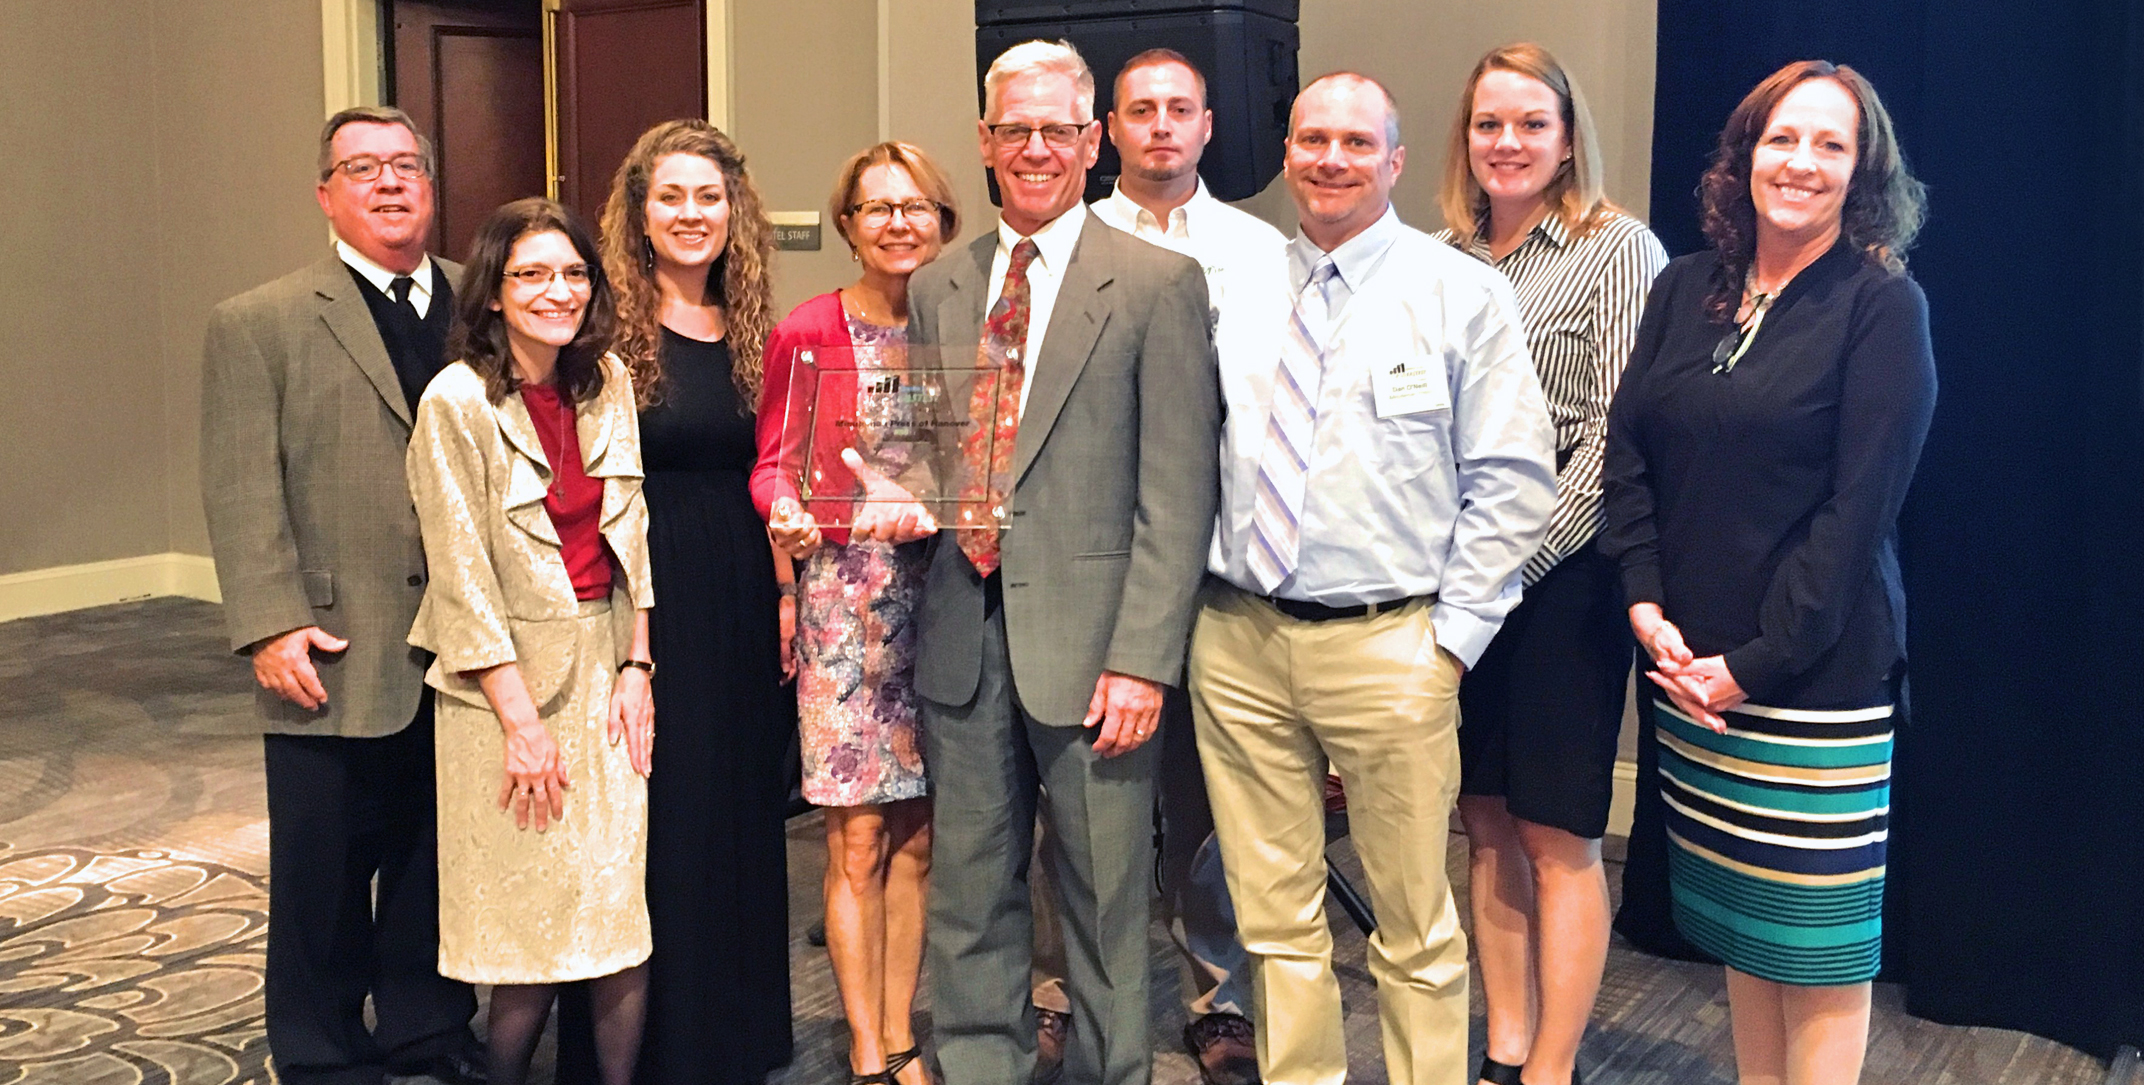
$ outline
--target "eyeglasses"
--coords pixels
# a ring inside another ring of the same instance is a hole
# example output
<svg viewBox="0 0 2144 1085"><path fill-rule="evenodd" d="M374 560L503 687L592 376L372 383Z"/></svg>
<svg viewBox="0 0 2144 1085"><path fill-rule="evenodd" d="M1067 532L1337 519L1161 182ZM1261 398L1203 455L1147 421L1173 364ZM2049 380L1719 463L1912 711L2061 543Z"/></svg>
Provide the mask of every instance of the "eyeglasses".
<svg viewBox="0 0 2144 1085"><path fill-rule="evenodd" d="M536 266L505 270L503 279L517 283L525 288L547 289L554 278L562 278L570 288L584 288L590 284L592 275L590 267L585 264L575 264L559 269Z"/></svg>
<svg viewBox="0 0 2144 1085"><path fill-rule="evenodd" d="M1005 124L989 125L988 128L996 145L1003 148L1024 147L1035 133L1040 132L1046 145L1060 149L1072 147L1088 127L1096 122L1091 121L1080 123L1066 123L1050 124L1037 127L1023 124Z"/></svg>
<svg viewBox="0 0 2144 1085"><path fill-rule="evenodd" d="M927 222L937 223L944 211L942 204L926 199L916 198L897 202L882 200L869 200L850 205L847 210L859 224L872 229L882 228L890 223L897 212L913 225Z"/></svg>
<svg viewBox="0 0 2144 1085"><path fill-rule="evenodd" d="M1711 372L1715 374L1729 374L1742 356L1747 353L1763 323L1765 314L1778 296L1776 292L1769 294L1758 294L1752 299L1750 316L1746 322L1731 327L1712 352L1713 368Z"/></svg>
<svg viewBox="0 0 2144 1085"><path fill-rule="evenodd" d="M339 171L349 180L359 183L370 182L379 176L383 167L390 168L404 180L425 180L431 176L431 166L422 156L415 154L403 154L384 160L368 155L360 155L339 161L329 168L331 172Z"/></svg>

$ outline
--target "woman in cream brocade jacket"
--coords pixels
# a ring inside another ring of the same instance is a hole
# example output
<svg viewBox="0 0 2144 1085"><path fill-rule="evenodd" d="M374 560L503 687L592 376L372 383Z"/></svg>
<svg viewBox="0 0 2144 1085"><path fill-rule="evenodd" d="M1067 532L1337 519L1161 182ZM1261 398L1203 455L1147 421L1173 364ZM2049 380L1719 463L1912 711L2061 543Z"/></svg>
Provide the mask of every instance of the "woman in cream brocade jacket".
<svg viewBox="0 0 2144 1085"><path fill-rule="evenodd" d="M643 884L646 836L646 781L631 769L624 748L604 741L611 683L632 642L635 612L653 606L637 417L630 376L614 357L604 357L602 391L574 412L585 473L603 482L600 528L619 571L609 601L578 602L544 501L552 472L522 396L513 392L492 404L480 376L458 362L431 383L420 404L406 465L432 577L408 640L438 655L425 680L441 694L437 731L442 973L473 982L531 984L593 978L634 966L647 957L650 943ZM540 717L559 744L569 780L564 817L542 833L520 830L497 802L504 766L504 734L473 672L516 662ZM607 659L583 658L590 620L608 609Z"/></svg>

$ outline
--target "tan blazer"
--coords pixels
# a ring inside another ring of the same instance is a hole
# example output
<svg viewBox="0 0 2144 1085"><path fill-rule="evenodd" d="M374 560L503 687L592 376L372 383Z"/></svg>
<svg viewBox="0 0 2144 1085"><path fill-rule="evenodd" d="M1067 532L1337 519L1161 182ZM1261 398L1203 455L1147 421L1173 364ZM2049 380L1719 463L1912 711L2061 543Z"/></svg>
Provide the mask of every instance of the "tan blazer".
<svg viewBox="0 0 2144 1085"><path fill-rule="evenodd" d="M329 703L317 710L305 710L257 687L251 731L363 738L391 735L410 725L419 704L424 663L404 639L420 602L427 572L403 467L412 416L386 347L350 269L332 252L313 264L220 304L211 315L204 348L200 479L231 649L242 653L263 639L312 625L351 642L347 652L313 655ZM434 258L449 279L459 279L460 267Z"/></svg>
<svg viewBox="0 0 2144 1085"><path fill-rule="evenodd" d="M553 475L521 395L511 394L495 405L488 400L483 379L460 361L440 372L421 399L407 457L407 481L417 510L431 578L407 641L438 655L425 681L440 692L478 707L489 707L471 672L515 661L539 712L558 694L572 671L578 605L562 555L560 538L542 502ZM621 363L604 358L604 386L597 398L578 407L576 427L586 474L603 482L600 528L624 573L611 596L620 663L630 648L635 610L653 607L638 424L630 378Z"/></svg>

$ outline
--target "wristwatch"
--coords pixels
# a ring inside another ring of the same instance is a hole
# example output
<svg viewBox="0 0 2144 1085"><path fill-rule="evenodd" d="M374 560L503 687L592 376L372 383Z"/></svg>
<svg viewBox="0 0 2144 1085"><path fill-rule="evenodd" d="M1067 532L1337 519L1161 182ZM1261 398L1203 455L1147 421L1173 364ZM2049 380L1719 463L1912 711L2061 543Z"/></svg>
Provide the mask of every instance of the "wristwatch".
<svg viewBox="0 0 2144 1085"><path fill-rule="evenodd" d="M620 674L627 669L638 669L644 672L652 679L656 671L656 665L650 661L628 658L621 663L619 667Z"/></svg>

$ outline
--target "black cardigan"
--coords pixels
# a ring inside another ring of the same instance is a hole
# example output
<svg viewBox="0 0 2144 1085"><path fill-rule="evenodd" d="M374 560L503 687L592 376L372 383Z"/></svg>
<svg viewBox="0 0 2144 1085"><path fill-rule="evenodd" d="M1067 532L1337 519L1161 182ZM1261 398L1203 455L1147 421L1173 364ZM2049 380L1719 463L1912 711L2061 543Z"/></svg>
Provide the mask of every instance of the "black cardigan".
<svg viewBox="0 0 2144 1085"><path fill-rule="evenodd" d="M1748 350L1731 371L1715 374L1712 354L1728 327L1709 321L1703 309L1718 255L1708 251L1672 261L1651 289L1633 353L1610 412L1601 547L1620 564L1627 603L1657 602L1699 657L1723 653L1725 665L1754 704L1817 709L1872 706L1905 651L1904 598L1897 558L1896 524L1932 415L1937 385L1924 294L1910 276L1891 274L1842 242L1795 277L1773 305Z"/></svg>

